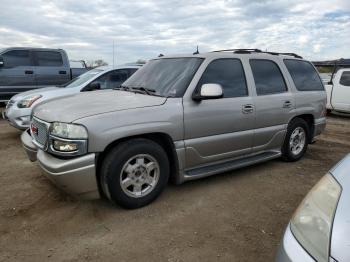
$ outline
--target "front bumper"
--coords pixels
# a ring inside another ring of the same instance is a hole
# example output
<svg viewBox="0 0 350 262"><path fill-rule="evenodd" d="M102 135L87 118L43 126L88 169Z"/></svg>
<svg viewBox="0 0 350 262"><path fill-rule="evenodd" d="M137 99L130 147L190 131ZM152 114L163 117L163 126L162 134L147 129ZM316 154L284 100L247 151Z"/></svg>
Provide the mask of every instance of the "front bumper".
<svg viewBox="0 0 350 262"><path fill-rule="evenodd" d="M276 262L296 262L300 261L307 262L315 262L315 261L304 249L295 238L291 231L290 227L290 223L286 229L286 230L276 256Z"/></svg>
<svg viewBox="0 0 350 262"><path fill-rule="evenodd" d="M21 136L22 145L29 159L29 160L33 162L37 160L37 153L38 149L36 146L32 141L32 139L30 135L29 130L27 130L23 132Z"/></svg>
<svg viewBox="0 0 350 262"><path fill-rule="evenodd" d="M8 120L9 124L18 129L23 130L27 129L29 127L31 112L32 114L32 109L30 108L19 108L14 104L10 107L5 109L2 114L3 119Z"/></svg>
<svg viewBox="0 0 350 262"><path fill-rule="evenodd" d="M96 177L95 154L93 153L71 159L59 159L37 148L32 142L31 137L27 131L22 134L21 138L23 146L30 160L33 161L38 160L39 165L44 172L44 174L60 188L70 194L82 199L95 199L100 198Z"/></svg>

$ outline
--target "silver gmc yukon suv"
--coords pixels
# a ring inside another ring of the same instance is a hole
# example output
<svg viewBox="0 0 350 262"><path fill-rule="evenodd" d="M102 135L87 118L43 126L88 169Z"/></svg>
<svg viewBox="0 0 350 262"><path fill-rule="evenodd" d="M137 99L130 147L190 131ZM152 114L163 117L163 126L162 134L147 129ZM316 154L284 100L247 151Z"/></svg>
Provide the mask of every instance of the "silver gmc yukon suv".
<svg viewBox="0 0 350 262"><path fill-rule="evenodd" d="M287 161L297 161L304 155L308 145L325 129L326 92L317 72L311 63L294 54L263 52L257 49L233 49L201 54L162 56L151 60L118 88L97 93L87 92L43 103L34 110L31 126L21 137L23 145L32 161L37 160L44 173L62 189L74 195L89 199L103 196L126 208L136 208L146 205L158 197L170 179L177 184L281 157Z"/></svg>

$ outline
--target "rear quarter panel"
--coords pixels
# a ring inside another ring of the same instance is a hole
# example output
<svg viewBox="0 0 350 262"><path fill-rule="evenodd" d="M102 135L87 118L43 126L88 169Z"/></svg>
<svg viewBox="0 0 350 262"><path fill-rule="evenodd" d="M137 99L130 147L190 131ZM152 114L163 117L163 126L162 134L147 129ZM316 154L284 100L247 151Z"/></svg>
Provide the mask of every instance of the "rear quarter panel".
<svg viewBox="0 0 350 262"><path fill-rule="evenodd" d="M327 97L326 91L296 91L295 95L296 107L296 115L307 114L312 114L314 117L316 119L324 117L324 112L326 107Z"/></svg>

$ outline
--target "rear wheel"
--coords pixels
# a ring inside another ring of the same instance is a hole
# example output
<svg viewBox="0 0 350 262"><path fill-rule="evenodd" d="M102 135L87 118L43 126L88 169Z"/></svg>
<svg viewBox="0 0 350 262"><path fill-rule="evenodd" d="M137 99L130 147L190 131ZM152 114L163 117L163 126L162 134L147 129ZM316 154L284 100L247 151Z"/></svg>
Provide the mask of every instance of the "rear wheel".
<svg viewBox="0 0 350 262"><path fill-rule="evenodd" d="M123 142L110 151L103 162L101 172L103 179L103 183L106 183L107 188L112 201L126 208L136 208L144 206L148 204L157 198L166 186L169 176L169 163L166 152L160 145L150 140L140 138Z"/></svg>
<svg viewBox="0 0 350 262"><path fill-rule="evenodd" d="M309 136L309 130L308 125L305 120L299 118L295 118L289 123L283 147L282 148L282 158L286 161L295 161L299 160L303 156L306 151L308 146Z"/></svg>

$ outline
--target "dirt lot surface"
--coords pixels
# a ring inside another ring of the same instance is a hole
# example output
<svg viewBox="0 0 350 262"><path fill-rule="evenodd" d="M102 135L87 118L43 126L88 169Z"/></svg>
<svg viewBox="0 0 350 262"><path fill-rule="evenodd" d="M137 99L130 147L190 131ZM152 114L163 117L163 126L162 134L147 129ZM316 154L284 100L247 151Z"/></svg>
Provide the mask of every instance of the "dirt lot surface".
<svg viewBox="0 0 350 262"><path fill-rule="evenodd" d="M159 199L149 206L136 210L125 210L101 200L91 201L80 201L74 200L59 191L42 175L37 165L28 161L20 143L20 132L11 127L4 121L0 122L0 261L188 261L273 261L279 243L285 227L293 212L307 192L316 182L322 176L350 150L350 118L335 116L329 116L327 129L316 144L310 145L308 152L301 161L294 163L287 163L277 160L192 182L179 186L169 185Z"/></svg>

